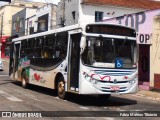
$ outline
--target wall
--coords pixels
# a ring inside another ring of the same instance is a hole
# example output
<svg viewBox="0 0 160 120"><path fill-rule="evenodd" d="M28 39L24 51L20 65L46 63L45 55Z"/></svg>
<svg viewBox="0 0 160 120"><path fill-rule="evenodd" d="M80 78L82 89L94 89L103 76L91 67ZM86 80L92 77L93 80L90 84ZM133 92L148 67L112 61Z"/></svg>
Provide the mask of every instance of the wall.
<svg viewBox="0 0 160 120"><path fill-rule="evenodd" d="M37 10L36 17L37 21L36 19L37 22L35 24L35 32L39 31L38 30L38 19L43 16L47 14L48 14L48 21L45 22L49 22L47 24L48 24L48 30L54 29L54 25L56 28L56 20L55 22L56 18L56 7L57 9L56 5L52 4L48 4L48 5L42 7ZM42 24L46 24L46 23L42 23Z"/></svg>
<svg viewBox="0 0 160 120"><path fill-rule="evenodd" d="M57 25L60 27L62 27L60 18L66 17L64 18L65 22L65 26L73 25L76 24L91 23L95 22L95 11L98 11L103 12L103 19L113 18L114 17L121 16L125 14L129 14L134 13L141 11L143 11L143 9L135 9L120 7L116 6L104 5L91 5L83 4L82 5L81 0L61 0L62 1L58 4L57 15ZM75 21L73 18L72 13L74 10L76 14L75 17ZM63 2L65 1L65 6L63 9ZM63 10L65 11L65 17L63 14Z"/></svg>
<svg viewBox="0 0 160 120"><path fill-rule="evenodd" d="M137 12L142 11L142 9L134 9L119 7L115 6L111 6L107 5L101 6L89 5L81 4L80 7L80 14L79 12L80 16L79 14L80 20L79 18L79 23L84 23L95 22L95 11L98 11L103 12L103 19L107 19L115 17L120 16L127 14L129 14Z"/></svg>
<svg viewBox="0 0 160 120"><path fill-rule="evenodd" d="M150 50L150 71L151 69L150 74L150 79L152 82L151 86L157 88L159 88L160 90L160 16L155 16L153 22L154 25L153 26L152 31L153 29L152 40L152 44ZM159 12L160 14L160 11Z"/></svg>
<svg viewBox="0 0 160 120"><path fill-rule="evenodd" d="M29 35L29 33L30 31L29 31L29 27L34 27L35 19L32 17L36 15L36 11L37 11L37 9L32 9L32 8L26 8L26 17L25 17L25 35ZM31 25L31 21L33 21ZM29 19L31 20L29 21ZM30 24L29 24L30 23ZM29 26L30 25L30 26Z"/></svg>
<svg viewBox="0 0 160 120"><path fill-rule="evenodd" d="M2 29L4 37L5 36L11 36L12 21L12 15L13 15L19 11L23 9L24 8L20 8L15 6L5 6L4 8L0 10L0 16L3 12L4 13L3 16L3 29ZM1 19L0 21L1 23Z"/></svg>
<svg viewBox="0 0 160 120"><path fill-rule="evenodd" d="M17 33L19 37L22 36L26 35L25 34L25 25L26 13L26 9L22 9L24 10L20 11L14 15L12 17L12 24L16 23L16 29L13 29L13 26L12 29L12 36L16 35ZM21 19L23 23L23 25L21 28L20 23Z"/></svg>
<svg viewBox="0 0 160 120"><path fill-rule="evenodd" d="M78 23L78 19L79 11L78 13L79 4L79 0L72 0L70 1L66 0L65 3L65 24L66 26L73 25ZM75 11L75 20L73 19L72 12Z"/></svg>
<svg viewBox="0 0 160 120"><path fill-rule="evenodd" d="M28 18L26 18L26 29L28 30L25 31L25 35L29 35L30 33L30 29L32 26L33 30L33 34L34 32L36 19L36 15L34 15Z"/></svg>

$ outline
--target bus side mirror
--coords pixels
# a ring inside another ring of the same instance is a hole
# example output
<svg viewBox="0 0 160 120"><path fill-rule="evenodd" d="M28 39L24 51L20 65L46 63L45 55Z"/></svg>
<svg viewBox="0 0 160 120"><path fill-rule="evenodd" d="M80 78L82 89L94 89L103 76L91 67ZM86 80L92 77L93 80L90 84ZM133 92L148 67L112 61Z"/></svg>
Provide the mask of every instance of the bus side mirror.
<svg viewBox="0 0 160 120"><path fill-rule="evenodd" d="M80 47L81 49L80 53L81 55L84 51L86 46L86 37L84 36L81 37Z"/></svg>

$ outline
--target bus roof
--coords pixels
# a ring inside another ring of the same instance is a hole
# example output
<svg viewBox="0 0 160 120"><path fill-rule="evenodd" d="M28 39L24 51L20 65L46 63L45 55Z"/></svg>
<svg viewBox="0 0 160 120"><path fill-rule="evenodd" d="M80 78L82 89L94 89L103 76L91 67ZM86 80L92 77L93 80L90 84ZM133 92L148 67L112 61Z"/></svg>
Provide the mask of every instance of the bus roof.
<svg viewBox="0 0 160 120"><path fill-rule="evenodd" d="M55 33L63 32L64 31L68 31L76 29L79 29L77 28L81 29L86 30L84 29L86 25L109 25L118 26L126 28L135 29L133 28L118 24L113 24L101 22L97 22L95 23L81 24L82 25L78 24L69 26L61 28L56 29L43 32L37 33L30 35L24 36L17 38L12 39L12 42L20 41L21 40L28 39L36 37L43 36Z"/></svg>
<svg viewBox="0 0 160 120"><path fill-rule="evenodd" d="M13 42L18 41L23 39L27 39L35 37L48 35L54 33L63 32L64 31L76 29L80 28L80 25L78 24L74 25L61 28L56 29L43 32L37 33L30 35L24 36L17 38L15 38L11 41Z"/></svg>

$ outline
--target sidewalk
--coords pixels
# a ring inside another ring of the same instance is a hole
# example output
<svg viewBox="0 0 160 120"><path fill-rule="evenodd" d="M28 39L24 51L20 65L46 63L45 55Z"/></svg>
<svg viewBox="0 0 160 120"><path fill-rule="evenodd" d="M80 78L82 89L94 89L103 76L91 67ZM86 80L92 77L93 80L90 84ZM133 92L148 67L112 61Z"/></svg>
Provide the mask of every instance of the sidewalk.
<svg viewBox="0 0 160 120"><path fill-rule="evenodd" d="M137 94L135 95L147 98L154 100L159 100L160 102L160 92L152 91L141 90L139 89Z"/></svg>
<svg viewBox="0 0 160 120"><path fill-rule="evenodd" d="M1 58L3 62L9 62L9 58Z"/></svg>

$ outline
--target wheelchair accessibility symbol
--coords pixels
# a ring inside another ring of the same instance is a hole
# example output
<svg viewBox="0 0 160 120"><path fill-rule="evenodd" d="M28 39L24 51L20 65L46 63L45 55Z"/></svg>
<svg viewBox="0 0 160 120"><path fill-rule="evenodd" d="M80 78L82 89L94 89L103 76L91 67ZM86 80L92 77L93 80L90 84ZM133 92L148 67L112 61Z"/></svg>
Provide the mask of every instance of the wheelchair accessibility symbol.
<svg viewBox="0 0 160 120"><path fill-rule="evenodd" d="M123 63L122 59L116 59L116 63L114 64L116 64L116 68L120 68L123 67Z"/></svg>

